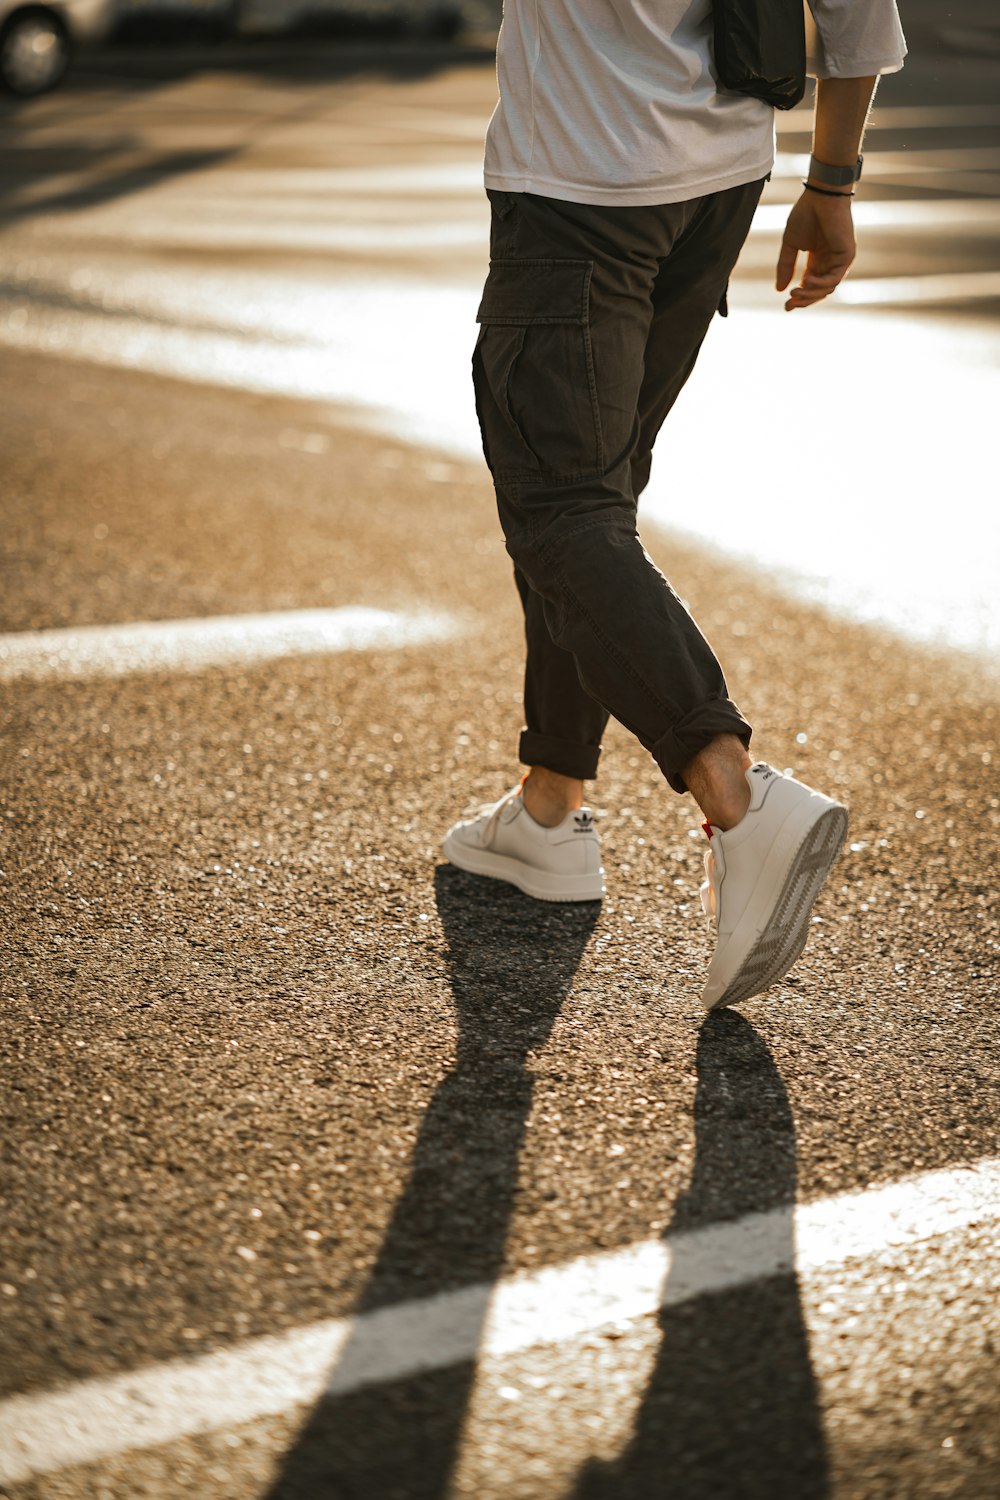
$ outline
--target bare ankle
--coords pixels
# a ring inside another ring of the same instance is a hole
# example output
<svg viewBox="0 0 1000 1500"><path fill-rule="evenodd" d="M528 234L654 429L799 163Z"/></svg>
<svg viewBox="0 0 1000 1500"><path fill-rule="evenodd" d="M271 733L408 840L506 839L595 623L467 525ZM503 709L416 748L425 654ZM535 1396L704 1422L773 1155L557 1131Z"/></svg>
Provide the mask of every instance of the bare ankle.
<svg viewBox="0 0 1000 1500"><path fill-rule="evenodd" d="M584 781L562 775L534 765L529 771L522 788L522 797L526 809L530 816L543 827L555 827L572 811L581 807L584 799Z"/></svg>
<svg viewBox="0 0 1000 1500"><path fill-rule="evenodd" d="M710 824L724 831L733 827L745 816L750 800L750 792L746 779L746 772L752 762L742 741L734 734L719 735L700 751L682 770L683 779Z"/></svg>

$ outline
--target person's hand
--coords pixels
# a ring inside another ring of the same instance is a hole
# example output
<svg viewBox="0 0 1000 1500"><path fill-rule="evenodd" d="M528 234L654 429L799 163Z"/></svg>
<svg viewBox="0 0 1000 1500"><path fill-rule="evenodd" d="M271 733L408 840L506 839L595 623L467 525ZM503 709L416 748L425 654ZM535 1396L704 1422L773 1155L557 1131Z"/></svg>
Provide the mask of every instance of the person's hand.
<svg viewBox="0 0 1000 1500"><path fill-rule="evenodd" d="M829 196L804 190L790 212L785 230L777 266L776 289L783 292L792 282L800 252L806 252L805 270L798 284L792 288L784 307L788 311L814 304L832 293L844 277L855 257L856 245L851 209L852 199L848 194Z"/></svg>

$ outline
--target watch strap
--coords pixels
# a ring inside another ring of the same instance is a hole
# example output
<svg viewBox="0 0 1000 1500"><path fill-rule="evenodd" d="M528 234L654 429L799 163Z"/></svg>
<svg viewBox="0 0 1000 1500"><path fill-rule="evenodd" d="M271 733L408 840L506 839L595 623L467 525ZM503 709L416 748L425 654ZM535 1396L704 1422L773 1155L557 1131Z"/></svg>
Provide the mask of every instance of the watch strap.
<svg viewBox="0 0 1000 1500"><path fill-rule="evenodd" d="M835 166L819 161L813 154L810 158L808 177L829 186L838 187L853 185L861 178L863 164L863 156L859 155L854 167Z"/></svg>

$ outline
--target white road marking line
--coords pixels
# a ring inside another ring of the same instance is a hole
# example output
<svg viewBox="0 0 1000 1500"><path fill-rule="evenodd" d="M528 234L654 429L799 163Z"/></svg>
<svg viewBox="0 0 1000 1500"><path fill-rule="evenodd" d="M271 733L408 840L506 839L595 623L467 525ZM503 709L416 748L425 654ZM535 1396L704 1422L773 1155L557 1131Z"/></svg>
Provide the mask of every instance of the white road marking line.
<svg viewBox="0 0 1000 1500"><path fill-rule="evenodd" d="M935 130L952 127L978 127L1000 124L1000 107L988 105L921 106L881 106L876 103L868 128L869 137L873 131L902 130ZM793 112L776 114L775 123L778 134L810 133L812 129L812 107L809 105Z"/></svg>
<svg viewBox="0 0 1000 1500"><path fill-rule="evenodd" d="M363 252L367 255L394 256L406 251L484 247L488 239L488 216L485 209L473 219L463 220L442 218L430 223L374 224L307 224L294 220L288 223L209 223L194 214L189 218L180 217L170 226L161 223L137 227L131 235L132 241L216 248L319 249L346 252Z"/></svg>
<svg viewBox="0 0 1000 1500"><path fill-rule="evenodd" d="M154 671L198 671L214 667L269 660L294 655L397 648L448 637L459 631L458 621L439 613L404 613L350 605L350 607L71 628L0 635L0 681L96 678Z"/></svg>
<svg viewBox="0 0 1000 1500"><path fill-rule="evenodd" d="M492 1286L482 1285L263 1337L215 1354L171 1362L54 1391L16 1396L0 1403L0 1479L11 1484L74 1463L84 1463L283 1413L320 1398L474 1359L503 1356L656 1314L662 1308L794 1269L804 1277L891 1249L902 1251L926 1241L1000 1219L1000 1157L854 1193L843 1194L788 1211L779 1209L511 1277Z"/></svg>
<svg viewBox="0 0 1000 1500"><path fill-rule="evenodd" d="M965 237L975 234L995 235L1000 227L1000 200L981 198L955 198L942 200L922 199L865 200L856 203L853 210L854 222L858 227L909 231L915 229L952 235L959 231ZM762 204L756 211L752 227L755 232L782 233L787 220L790 200Z"/></svg>
<svg viewBox="0 0 1000 1500"><path fill-rule="evenodd" d="M120 242L126 233L131 246L168 246L207 249L327 250L392 256L410 250L474 247L484 251L488 243L489 209L476 198L475 217L458 219L441 216L428 223L314 223L291 212L284 222L243 222L209 218L198 202L162 205L167 214L129 221L110 213L98 215L87 227L88 239ZM330 199L326 207L334 219L336 200Z"/></svg>
<svg viewBox="0 0 1000 1500"><path fill-rule="evenodd" d="M861 278L845 281L838 289L838 298L841 303L853 305L894 305L907 304L928 305L933 303L963 301L1000 297L1000 271L941 273L907 277Z"/></svg>
<svg viewBox="0 0 1000 1500"><path fill-rule="evenodd" d="M864 174L867 182L873 177L891 177L924 173L937 173L995 171L1000 165L1000 147L984 146L957 150L945 148L919 148L903 152L879 151L866 157ZM803 177L809 169L809 153L785 153L778 151L775 157L774 174L776 178L792 176Z"/></svg>
<svg viewBox="0 0 1000 1500"><path fill-rule="evenodd" d="M482 114L464 116L457 114L453 115L424 106L405 107L378 115L376 121L378 129L387 133L396 141L399 131L444 135L455 138L484 142L493 107L492 103Z"/></svg>
<svg viewBox="0 0 1000 1500"><path fill-rule="evenodd" d="M239 166L223 168L227 188L270 192L274 186L280 194L302 190L312 194L349 191L364 195L409 193L420 195L429 193L474 191L483 196L483 168L480 156L476 155L462 161L421 161L406 163L392 162L353 167L297 167L277 172L271 169Z"/></svg>
<svg viewBox="0 0 1000 1500"><path fill-rule="evenodd" d="M110 240L141 248L148 245L290 249L318 248L393 257L404 251L440 248L487 250L489 210L480 185L454 197L427 223L414 217L416 211L397 194L371 193L368 210L356 194L344 199L331 191L321 198L285 200L280 222L265 220L249 205L243 221L206 214L202 197L173 195L170 200L146 205L141 219L123 209L105 206L74 217L74 228L83 228L89 241ZM866 200L855 203L854 218L858 227L969 236L994 235L1000 222L1000 199L973 196L948 199ZM784 230L793 193L787 192L780 201L761 204L754 217L753 233L779 234ZM17 259L0 260L0 271L5 277L0 299L30 294L34 287L18 271L28 262L23 249ZM0 330L0 341L16 344L20 341L16 307ZM386 206L393 217L385 221ZM478 262L474 273L482 279Z"/></svg>

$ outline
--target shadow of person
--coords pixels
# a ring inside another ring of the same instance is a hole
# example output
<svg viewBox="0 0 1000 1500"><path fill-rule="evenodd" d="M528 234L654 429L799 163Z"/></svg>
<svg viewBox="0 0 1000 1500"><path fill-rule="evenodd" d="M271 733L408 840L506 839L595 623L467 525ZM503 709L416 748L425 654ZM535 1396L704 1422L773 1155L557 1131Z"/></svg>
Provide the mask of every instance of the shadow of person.
<svg viewBox="0 0 1000 1500"><path fill-rule="evenodd" d="M526 1065L531 1052L546 1042L601 910L597 903L545 907L507 886L439 867L435 880L437 906L447 943L449 977L459 1024L455 1065L436 1090L422 1121L408 1180L395 1207L378 1257L356 1309L358 1314L466 1288L469 1294L448 1304L465 1326L441 1329L449 1348L460 1347L470 1355L441 1368L352 1388L379 1357L370 1346L379 1319L359 1320L328 1383L345 1394L323 1398L307 1420L268 1494L276 1500L442 1500L453 1468L475 1373L475 1355L492 1285L501 1275L521 1149L534 1083Z"/></svg>
<svg viewBox="0 0 1000 1500"><path fill-rule="evenodd" d="M576 1500L708 1500L821 1500L828 1492L824 1434L794 1265L795 1136L788 1096L767 1046L743 1017L726 1010L711 1013L701 1028L697 1052L696 1155L691 1184L678 1201L668 1232L676 1247L664 1291L659 1353L627 1448L616 1460L586 1465L575 1489ZM672 1286L705 1284L705 1259L710 1247L723 1269L746 1265L743 1233L733 1221L755 1214L753 1255L756 1265L779 1271L728 1288L671 1303Z"/></svg>

